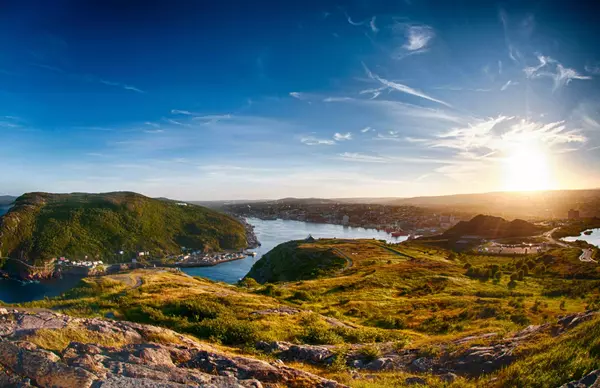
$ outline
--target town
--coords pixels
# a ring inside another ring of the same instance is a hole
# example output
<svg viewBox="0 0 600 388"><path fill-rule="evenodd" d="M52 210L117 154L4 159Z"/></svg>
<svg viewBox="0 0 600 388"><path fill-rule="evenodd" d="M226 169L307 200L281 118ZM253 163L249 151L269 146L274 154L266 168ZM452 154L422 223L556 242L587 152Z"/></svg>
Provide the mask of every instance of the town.
<svg viewBox="0 0 600 388"><path fill-rule="evenodd" d="M460 221L469 219L473 214L463 213L455 214L431 211L430 209L412 206L399 206L376 204L352 204L323 200L318 203L276 201L225 205L224 210L239 217L251 217L266 220L278 219L302 221L306 222L336 224L352 227L359 227L383 230L395 236L408 235L434 235L442 232L455 225Z"/></svg>

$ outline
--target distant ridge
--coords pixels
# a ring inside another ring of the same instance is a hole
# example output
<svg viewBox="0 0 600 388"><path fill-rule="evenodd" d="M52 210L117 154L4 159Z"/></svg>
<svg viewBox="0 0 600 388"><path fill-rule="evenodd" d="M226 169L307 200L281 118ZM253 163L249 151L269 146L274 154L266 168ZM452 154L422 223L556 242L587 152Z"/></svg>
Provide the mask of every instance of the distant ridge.
<svg viewBox="0 0 600 388"><path fill-rule="evenodd" d="M526 221L518 219L509 222L502 218L486 215L479 215L468 221L462 221L448 230L443 235L444 237L459 238L466 235L477 236L485 238L491 238L522 237L535 235L541 232L540 228Z"/></svg>

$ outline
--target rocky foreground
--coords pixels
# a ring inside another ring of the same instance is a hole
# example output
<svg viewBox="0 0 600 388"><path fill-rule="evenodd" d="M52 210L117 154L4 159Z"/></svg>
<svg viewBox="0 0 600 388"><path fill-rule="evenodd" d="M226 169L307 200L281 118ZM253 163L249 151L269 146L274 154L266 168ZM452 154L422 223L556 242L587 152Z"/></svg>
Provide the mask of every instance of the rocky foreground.
<svg viewBox="0 0 600 388"><path fill-rule="evenodd" d="M247 388L274 387L344 387L337 382L285 365L288 361L327 365L334 361L336 354L333 346L300 345L282 342L258 343L256 347L274 356L278 361L270 362L234 354L194 340L170 330L149 325L93 318L76 318L44 310L0 309L0 386L25 387L204 387L243 387ZM417 375L406 379L405 385L426 385L426 381L418 376L422 374L437 375L440 380L451 384L458 376L474 377L497 370L514 362L516 349L544 333L558 336L595 317L597 313L588 312L564 316L556 323L529 327L508 337L500 338L494 333L476 337L468 337L444 345L437 356L424 354L422 349L394 349L381 343L383 352L380 358L366 360L359 350L363 345L353 345L347 355L347 366L353 370L387 371L400 370ZM594 371L581 379L563 385L567 388L600 387L600 371ZM474 345L482 340L489 340L488 346Z"/></svg>
<svg viewBox="0 0 600 388"><path fill-rule="evenodd" d="M303 371L285 366L280 362L271 363L256 359L234 355L197 342L170 330L147 325L98 319L75 318L46 311L35 312L0 309L0 367L0 386L35 387L174 387L240 387L253 388L278 386L301 387L343 387L337 383ZM86 337L94 340L96 344L84 343ZM69 337L80 338L82 342L70 341ZM61 343L67 346L61 350Z"/></svg>

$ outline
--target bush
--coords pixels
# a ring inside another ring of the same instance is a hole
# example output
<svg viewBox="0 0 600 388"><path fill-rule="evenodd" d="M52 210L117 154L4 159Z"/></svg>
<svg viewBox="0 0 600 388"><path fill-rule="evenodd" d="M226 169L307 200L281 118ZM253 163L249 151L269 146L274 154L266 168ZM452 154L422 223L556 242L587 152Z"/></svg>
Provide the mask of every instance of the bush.
<svg viewBox="0 0 600 388"><path fill-rule="evenodd" d="M260 338L260 328L252 322L239 320L234 317L229 315L225 315L215 319L207 319L190 327L189 332L199 337L204 338L227 345L254 345Z"/></svg>
<svg viewBox="0 0 600 388"><path fill-rule="evenodd" d="M381 356L381 352L379 348L377 346L373 345L367 345L365 346L364 346L358 350L358 354L362 356L365 360L366 362L370 362L375 360L379 358Z"/></svg>
<svg viewBox="0 0 600 388"><path fill-rule="evenodd" d="M309 301L314 299L316 295L312 292L301 290L299 290L294 293L290 299L293 300Z"/></svg>
<svg viewBox="0 0 600 388"><path fill-rule="evenodd" d="M246 277L238 282L238 285L242 287L249 288L255 288L260 286L260 285L254 278Z"/></svg>
<svg viewBox="0 0 600 388"><path fill-rule="evenodd" d="M523 312L516 312L510 316L511 321L519 325L529 325L530 321L526 314Z"/></svg>
<svg viewBox="0 0 600 388"><path fill-rule="evenodd" d="M406 328L406 324L404 320L400 317L394 317L389 315L384 317L377 320L376 325L378 327L380 327L386 329L402 329Z"/></svg>
<svg viewBox="0 0 600 388"><path fill-rule="evenodd" d="M339 335L333 330L323 325L317 324L313 324L306 327L300 338L304 343L313 344L338 344L343 342L343 338Z"/></svg>

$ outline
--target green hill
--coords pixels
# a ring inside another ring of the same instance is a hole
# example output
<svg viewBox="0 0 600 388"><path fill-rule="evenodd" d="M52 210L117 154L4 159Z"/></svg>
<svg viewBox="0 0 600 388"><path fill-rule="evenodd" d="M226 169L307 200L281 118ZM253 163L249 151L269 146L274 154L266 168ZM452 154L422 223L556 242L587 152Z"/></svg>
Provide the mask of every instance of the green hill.
<svg viewBox="0 0 600 388"><path fill-rule="evenodd" d="M118 252L122 250L127 254L137 251L149 251L155 255L180 253L182 246L195 249L209 250L236 249L246 247L245 231L243 225L232 217L195 205L180 205L175 202L154 199L130 192L113 192L115 193L93 194L80 193L68 194L28 193L16 199L14 207L0 219L0 251L9 257L22 258L35 264L53 257L64 256L73 258L98 257L108 262L117 260Z"/></svg>
<svg viewBox="0 0 600 388"><path fill-rule="evenodd" d="M253 278L260 283L270 282L291 281L311 279L325 276L329 276L341 270L347 264L347 260L341 252L334 247L320 243L317 241L290 241L279 245L263 256L260 260L255 263L246 277Z"/></svg>
<svg viewBox="0 0 600 388"><path fill-rule="evenodd" d="M474 235L486 238L495 238L518 237L531 236L541 233L541 229L534 225L526 221L518 219L509 222L502 218L486 215L479 215L468 221L462 221L445 232L443 236L452 237L459 237L465 235Z"/></svg>

